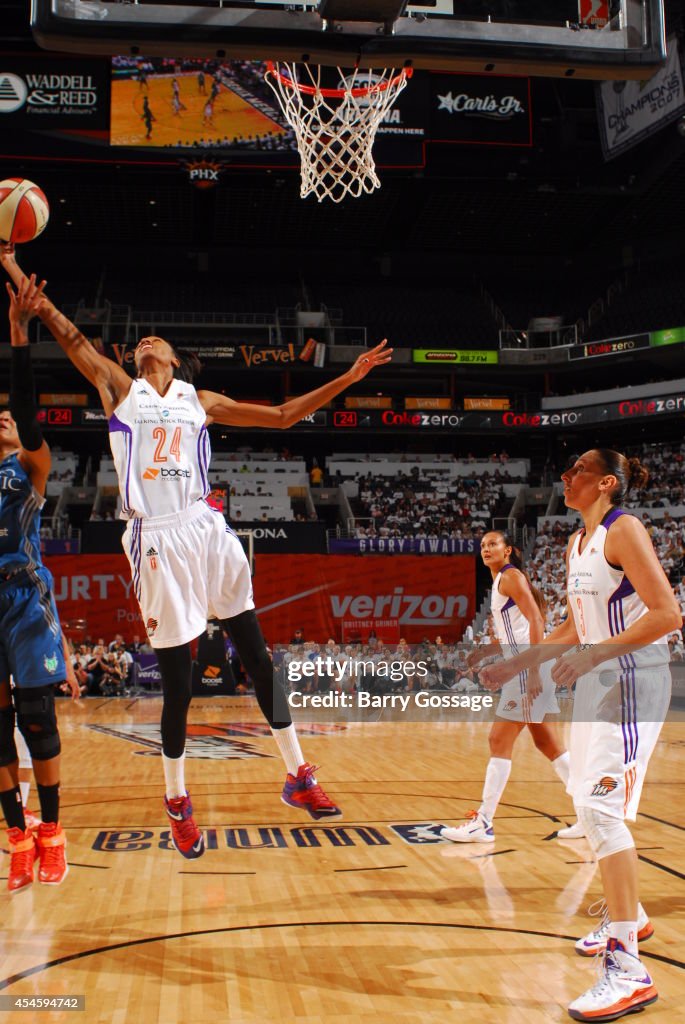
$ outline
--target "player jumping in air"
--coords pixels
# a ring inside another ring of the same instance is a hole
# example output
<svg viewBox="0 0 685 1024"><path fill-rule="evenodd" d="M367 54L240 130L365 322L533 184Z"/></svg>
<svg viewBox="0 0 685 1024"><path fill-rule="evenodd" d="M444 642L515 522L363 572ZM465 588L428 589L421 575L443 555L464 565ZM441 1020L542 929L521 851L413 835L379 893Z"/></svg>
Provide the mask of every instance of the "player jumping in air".
<svg viewBox="0 0 685 1024"><path fill-rule="evenodd" d="M123 540L147 634L158 658L163 684L161 731L166 792L165 803L175 847L188 859L204 853L204 838L193 820L191 803L184 784L184 757L187 715L191 697L191 641L204 632L208 617L217 617L227 631L254 686L259 705L269 723L288 772L282 796L285 803L305 810L315 819L338 817L341 812L316 782L313 768L303 757L283 689L277 683L254 608L250 569L240 541L221 514L208 505L210 444L207 428L210 424L285 429L321 407L373 369L390 361L392 352L384 342L360 356L346 373L312 392L275 407L238 403L215 392L194 390L189 367L167 341L158 337L144 337L135 349L136 380L131 379L117 363L97 353L86 337L42 295L34 308L73 363L97 389L109 421L110 441L120 484L123 517L129 522ZM4 266L19 287L25 279L13 256L4 258Z"/></svg>

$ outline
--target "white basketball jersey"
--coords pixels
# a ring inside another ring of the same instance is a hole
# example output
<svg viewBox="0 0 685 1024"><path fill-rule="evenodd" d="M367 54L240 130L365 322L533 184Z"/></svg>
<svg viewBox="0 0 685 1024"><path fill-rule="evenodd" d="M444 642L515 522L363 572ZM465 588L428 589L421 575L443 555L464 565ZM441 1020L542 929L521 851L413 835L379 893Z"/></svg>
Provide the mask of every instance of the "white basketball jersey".
<svg viewBox="0 0 685 1024"><path fill-rule="evenodd" d="M208 468L211 454L209 438L205 425L206 415L191 384L174 379L163 397L146 380L138 379L133 382L128 395L109 419L110 444L118 477L122 504L121 519L156 517L181 511L209 494Z"/></svg>
<svg viewBox="0 0 685 1024"><path fill-rule="evenodd" d="M647 608L622 569L609 563L605 555L605 544L609 528L624 511L612 508L589 538L582 529L574 540L569 559L568 592L568 603L574 619L580 644L596 644L623 632L647 612ZM669 661L667 636L659 641L620 659L622 668L663 664ZM582 552L578 549L584 540Z"/></svg>
<svg viewBox="0 0 685 1024"><path fill-rule="evenodd" d="M530 641L530 633L528 621L521 612L512 598L503 596L499 590L499 583L504 572L515 567L507 564L497 575L493 582L491 597L491 608L497 639L509 655L517 653L520 645L527 646Z"/></svg>

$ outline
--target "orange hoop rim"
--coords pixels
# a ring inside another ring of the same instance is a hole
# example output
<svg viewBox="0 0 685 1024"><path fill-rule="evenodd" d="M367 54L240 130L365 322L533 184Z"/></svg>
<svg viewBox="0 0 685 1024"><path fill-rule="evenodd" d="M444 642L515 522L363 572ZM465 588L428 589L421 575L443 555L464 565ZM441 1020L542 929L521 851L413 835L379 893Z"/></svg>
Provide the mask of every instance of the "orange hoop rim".
<svg viewBox="0 0 685 1024"><path fill-rule="evenodd" d="M349 95L355 98L362 98L374 93L386 92L392 86L396 85L399 81L411 78L413 74L413 67L402 68L397 74L378 84L348 88L317 88L311 85L302 84L287 77L280 72L274 61L268 60L267 65L267 73L275 77L286 87L306 95L320 95L327 99L342 99Z"/></svg>

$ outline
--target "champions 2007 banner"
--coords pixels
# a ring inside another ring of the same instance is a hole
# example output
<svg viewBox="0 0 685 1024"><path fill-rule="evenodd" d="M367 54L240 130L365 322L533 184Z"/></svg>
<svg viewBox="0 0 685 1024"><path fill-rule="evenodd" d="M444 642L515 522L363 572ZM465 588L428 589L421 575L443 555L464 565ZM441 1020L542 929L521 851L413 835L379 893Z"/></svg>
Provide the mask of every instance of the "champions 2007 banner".
<svg viewBox="0 0 685 1024"><path fill-rule="evenodd" d="M629 81L606 81L597 86L599 124L603 151L605 160L612 159L656 132L685 113L685 100L682 69L677 40L673 38L668 41L668 57L666 63L649 80Z"/></svg>
<svg viewBox="0 0 685 1024"><path fill-rule="evenodd" d="M441 634L445 639L457 639L475 614L475 560L473 556L405 556L393 558L384 555L364 557L363 563L356 555L255 555L254 595L262 630L270 645L288 643L296 629L302 629L305 639L324 643L330 638L338 640L354 632L365 637L373 628L380 637L390 622L401 637L412 643ZM53 575L58 610L68 632L75 637L85 635L108 642L119 632L130 642L135 634L142 640L146 633L132 588L128 561L121 555L50 556L45 561Z"/></svg>

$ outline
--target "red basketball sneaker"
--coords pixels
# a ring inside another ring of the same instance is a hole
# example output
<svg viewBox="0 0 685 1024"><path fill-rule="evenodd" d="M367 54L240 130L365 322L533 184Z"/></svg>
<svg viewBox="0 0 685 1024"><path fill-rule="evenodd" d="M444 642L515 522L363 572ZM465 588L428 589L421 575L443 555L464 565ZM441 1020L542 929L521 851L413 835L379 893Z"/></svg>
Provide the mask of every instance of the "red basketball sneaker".
<svg viewBox="0 0 685 1024"><path fill-rule="evenodd" d="M41 819L39 815L32 811L24 807L24 818L27 829L29 829L35 833L40 825L41 823Z"/></svg>
<svg viewBox="0 0 685 1024"><path fill-rule="evenodd" d="M36 834L36 839L40 860L38 878L42 884L55 886L61 884L67 875L69 870L66 860L66 837L60 824L52 822L48 823L41 822Z"/></svg>
<svg viewBox="0 0 685 1024"><path fill-rule="evenodd" d="M33 834L28 827L24 832L16 826L6 831L9 845L10 863L7 886L10 893L16 893L31 885L34 879L34 863L38 856L38 852Z"/></svg>
<svg viewBox="0 0 685 1024"><path fill-rule="evenodd" d="M188 794L182 797L169 799L165 798L165 807L171 826L172 843L179 853L187 859L199 858L205 851L204 837L193 820L193 808Z"/></svg>
<svg viewBox="0 0 685 1024"><path fill-rule="evenodd" d="M318 820L324 818L330 819L342 817L342 811L328 797L316 780L314 776L317 767L305 763L299 767L297 776L288 773L281 797L282 801L287 805L300 809L305 809L313 819Z"/></svg>

